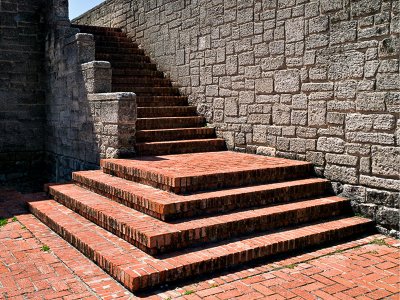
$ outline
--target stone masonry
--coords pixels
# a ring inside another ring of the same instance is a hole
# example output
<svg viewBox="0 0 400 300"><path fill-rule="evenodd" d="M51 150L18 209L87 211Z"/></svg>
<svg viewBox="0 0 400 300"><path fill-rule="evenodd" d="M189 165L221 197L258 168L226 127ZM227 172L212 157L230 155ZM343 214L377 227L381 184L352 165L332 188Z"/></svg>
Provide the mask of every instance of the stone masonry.
<svg viewBox="0 0 400 300"><path fill-rule="evenodd" d="M43 83L44 79L44 38L43 5L42 0L23 1L15 1L1 0L0 6L0 111L0 185L6 182L14 186L24 183L28 189L39 186L44 182L43 174L36 171L42 168L44 147L45 96Z"/></svg>
<svg viewBox="0 0 400 300"><path fill-rule="evenodd" d="M73 21L81 24L123 28L147 53L181 90L216 129L221 137L225 138L230 149L246 152L311 161L316 167L316 172L333 181L334 192L352 198L355 211L377 220L381 232L397 235L399 228L399 126L400 79L399 72L400 38L399 1L369 0L350 1L346 0L265 0L237 1L231 0L175 1L109 0Z"/></svg>

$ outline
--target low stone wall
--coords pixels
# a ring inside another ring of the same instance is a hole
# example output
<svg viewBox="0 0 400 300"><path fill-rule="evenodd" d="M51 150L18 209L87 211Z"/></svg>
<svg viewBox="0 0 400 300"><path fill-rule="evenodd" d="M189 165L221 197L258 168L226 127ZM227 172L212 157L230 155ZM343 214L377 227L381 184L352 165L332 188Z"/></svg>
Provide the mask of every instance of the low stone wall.
<svg viewBox="0 0 400 300"><path fill-rule="evenodd" d="M79 24L121 27L144 48L147 53L181 90L217 130L219 135L225 138L230 148L235 150L311 161L315 164L317 173L332 180L336 192L352 198L355 210L377 221L382 232L396 235L399 231L399 126L400 79L399 72L399 60L400 50L399 1L391 0L291 0L245 1L225 0L181 1L109 0L73 21Z"/></svg>

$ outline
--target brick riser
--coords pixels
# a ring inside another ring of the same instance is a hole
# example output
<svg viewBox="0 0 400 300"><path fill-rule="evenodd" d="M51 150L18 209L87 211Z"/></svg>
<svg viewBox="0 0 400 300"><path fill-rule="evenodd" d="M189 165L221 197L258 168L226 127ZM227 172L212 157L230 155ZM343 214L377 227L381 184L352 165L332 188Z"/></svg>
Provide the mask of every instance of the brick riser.
<svg viewBox="0 0 400 300"><path fill-rule="evenodd" d="M152 142L171 141L197 139L208 139L215 138L215 132L214 128L187 128L181 129L166 129L162 130L158 129L154 130L140 130L136 132L136 140L138 143L145 142Z"/></svg>
<svg viewBox="0 0 400 300"><path fill-rule="evenodd" d="M108 174L147 185L167 191L179 194L199 191L228 188L242 186L246 186L283 181L293 180L301 178L307 178L312 172L312 166L308 164L286 166L271 168L250 170L235 172L230 172L182 178L181 182L171 182L170 178L158 175L149 171L142 170L125 166L124 162L120 163L115 160L102 160L101 165L103 172Z"/></svg>
<svg viewBox="0 0 400 300"><path fill-rule="evenodd" d="M273 204L285 203L302 199L316 197L320 195L325 195L329 185L327 180L315 178L270 184L251 187L241 187L224 191L219 191L203 192L198 194L186 195L179 195L163 191L133 182L132 183L120 178L111 176L99 171L83 171L73 173L73 179L76 184L131 208L137 210L164 221L170 221L185 218L205 215L209 216L218 213L224 213L240 209L244 209L262 207Z"/></svg>
<svg viewBox="0 0 400 300"><path fill-rule="evenodd" d="M50 188L50 194L60 203L101 227L105 229L152 255L173 251L205 243L219 241L257 232L261 232L283 227L293 226L322 219L327 219L337 216L342 216L351 212L349 200L337 197L330 197L313 199L281 205L199 219L189 219L173 224L166 223L139 212L118 204L108 199L73 185L66 185Z"/></svg>
<svg viewBox="0 0 400 300"><path fill-rule="evenodd" d="M131 291L136 291L183 279L197 276L240 265L253 260L263 258L282 253L292 252L333 241L337 241L367 232L372 229L372 221L357 217L347 218L309 225L270 233L265 235L257 235L237 240L231 240L227 243L216 243L205 249L193 248L191 252L177 252L172 255L161 256L156 258L148 255L125 241L120 239L63 206L51 200L30 203L30 210L35 216L115 278Z"/></svg>

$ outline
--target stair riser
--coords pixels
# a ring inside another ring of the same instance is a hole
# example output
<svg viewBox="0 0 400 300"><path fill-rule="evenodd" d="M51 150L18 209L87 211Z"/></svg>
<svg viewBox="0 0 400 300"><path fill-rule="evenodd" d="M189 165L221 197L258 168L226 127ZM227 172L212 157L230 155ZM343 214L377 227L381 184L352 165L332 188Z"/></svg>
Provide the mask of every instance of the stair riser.
<svg viewBox="0 0 400 300"><path fill-rule="evenodd" d="M227 173L207 175L196 177L187 177L180 182L171 183L168 177L159 176L150 172L144 172L131 168L122 168L118 165L102 160L101 165L105 173L129 180L149 185L161 189L178 194L217 189L233 187L246 186L269 183L294 180L302 178L308 178L313 171L311 164L297 165L281 167L277 167L266 169L243 171L232 173ZM154 178L158 179L155 182Z"/></svg>
<svg viewBox="0 0 400 300"><path fill-rule="evenodd" d="M79 201L55 191L51 189L51 194L55 200L92 222L123 239L151 255L156 255L173 251L196 245L224 240L242 235L274 229L287 226L292 226L323 219L351 213L351 209L349 201L336 202L317 206L303 208L299 207L289 211L279 212L267 215L247 218L243 220L209 226L205 225L203 227L184 230L178 232L168 233L155 237L150 237L128 226L124 222L105 214L90 207Z"/></svg>
<svg viewBox="0 0 400 300"><path fill-rule="evenodd" d="M219 257L197 261L186 261L178 266L157 272L148 274L146 272L138 274L132 270L123 269L123 264L116 264L114 260L110 260L106 255L99 252L93 245L83 241L68 228L59 225L55 219L49 217L39 209L36 209L34 205L30 204L30 210L35 216L103 269L130 290L135 291L141 290L184 279L214 272L223 269L240 265L247 262L284 253L290 253L329 242L351 237L372 230L372 224L361 223L339 229L332 228L317 232L310 232L304 236L297 237L293 235L289 240L279 239L272 241L268 244L234 253L230 255L219 256Z"/></svg>
<svg viewBox="0 0 400 300"><path fill-rule="evenodd" d="M131 46L120 47L104 46L97 46L96 44L96 53L112 54L139 55L145 55L144 50L142 49L138 49L137 47Z"/></svg>
<svg viewBox="0 0 400 300"><path fill-rule="evenodd" d="M161 97L157 99L156 99L152 97L141 96L143 97L138 96L136 99L138 107L155 107L176 106L183 106L187 105L187 99L188 98L179 96L165 97Z"/></svg>
<svg viewBox="0 0 400 300"><path fill-rule="evenodd" d="M184 129L180 131L170 131L170 130L151 132L147 132L137 131L136 136L136 140L138 143L143 142L152 142L180 140L201 139L206 139L215 138L215 134L214 130L188 130Z"/></svg>
<svg viewBox="0 0 400 300"><path fill-rule="evenodd" d="M158 71L149 70L143 69L123 68L115 69L115 67L112 71L113 76L130 76L141 77L160 78L164 78L164 74L162 72Z"/></svg>
<svg viewBox="0 0 400 300"><path fill-rule="evenodd" d="M112 91L115 92L133 92L138 96L179 96L179 90L174 88L168 87L154 87L144 88L136 87L133 85L118 84L114 84L112 87Z"/></svg>
<svg viewBox="0 0 400 300"><path fill-rule="evenodd" d="M129 84L130 86L145 87L171 87L171 83L169 80L160 78L156 78L134 77L119 77L113 76L112 80L112 84Z"/></svg>
<svg viewBox="0 0 400 300"><path fill-rule="evenodd" d="M96 47L105 48L127 48L138 49L138 45L132 42L131 40L127 39L125 40L127 41L118 41L94 39L96 40L95 43Z"/></svg>
<svg viewBox="0 0 400 300"><path fill-rule="evenodd" d="M117 61L122 62L127 62L150 63L150 58L146 56L142 55L124 54L114 54L96 53L96 60L101 60L115 62Z"/></svg>
<svg viewBox="0 0 400 300"><path fill-rule="evenodd" d="M142 197L112 186L100 181L95 181L73 172L73 179L75 183L98 194L102 195L117 202L152 216L161 220L168 221L182 218L228 212L240 209L262 207L273 204L285 203L318 196L324 194L329 186L328 182L317 182L309 184L296 185L253 192L249 192L238 194L218 196L181 203L172 203L168 205L159 205L152 201L152 197Z"/></svg>
<svg viewBox="0 0 400 300"><path fill-rule="evenodd" d="M112 68L125 69L135 69L144 70L157 71L157 67L156 64L150 63L131 62L127 62L113 61L112 63L111 61Z"/></svg>
<svg viewBox="0 0 400 300"><path fill-rule="evenodd" d="M181 117L190 116L196 116L196 111L197 113L196 107L189 106L187 107L164 107L160 108L150 107L146 108L140 107L139 106L137 110L138 118L145 118L166 117L178 117L183 116Z"/></svg>
<svg viewBox="0 0 400 300"><path fill-rule="evenodd" d="M212 140L203 139L205 140L187 141L184 140L180 141L175 141L170 143L166 142L161 144L145 144L137 143L135 147L136 152L138 156L168 155L173 154L193 153L222 151L226 150L225 140L216 139Z"/></svg>
<svg viewBox="0 0 400 300"><path fill-rule="evenodd" d="M183 118L159 119L155 118L145 119L138 119L136 125L137 130L163 129L180 128L184 128L201 127L205 125L205 119L202 117L192 117L190 118Z"/></svg>

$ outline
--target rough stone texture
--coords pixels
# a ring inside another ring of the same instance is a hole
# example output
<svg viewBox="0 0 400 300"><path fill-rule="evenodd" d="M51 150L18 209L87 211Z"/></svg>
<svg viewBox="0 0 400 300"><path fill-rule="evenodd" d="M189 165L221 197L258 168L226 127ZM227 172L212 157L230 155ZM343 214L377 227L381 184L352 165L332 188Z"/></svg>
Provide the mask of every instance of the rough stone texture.
<svg viewBox="0 0 400 300"><path fill-rule="evenodd" d="M75 20L78 24L121 27L144 48L146 52L199 109L216 128L221 137L227 137L228 146L234 150L309 160L316 164L316 171L343 186L353 186L367 191L373 189L396 197L399 185L399 175L396 163L398 159L399 113L399 2L394 0L359 1L325 0L297 1L183 1L165 1L109 0ZM355 209L365 212L375 211L373 217L382 225L386 233L398 231L398 224L391 211L399 208L392 203L374 204L373 197L366 192L360 197L350 193Z"/></svg>
<svg viewBox="0 0 400 300"><path fill-rule="evenodd" d="M20 1L12 0L6 0L0 2L0 103L0 186L5 184L27 190L35 189L44 182L43 162L44 152L44 126L45 114L44 71L43 65L44 59L44 38L43 0Z"/></svg>

